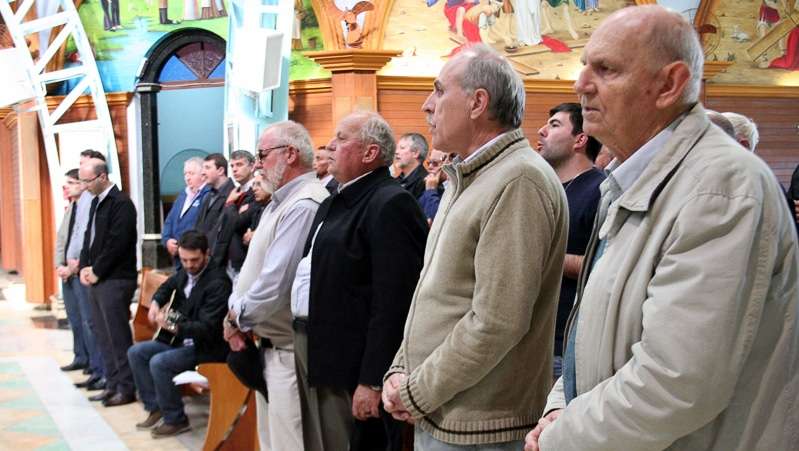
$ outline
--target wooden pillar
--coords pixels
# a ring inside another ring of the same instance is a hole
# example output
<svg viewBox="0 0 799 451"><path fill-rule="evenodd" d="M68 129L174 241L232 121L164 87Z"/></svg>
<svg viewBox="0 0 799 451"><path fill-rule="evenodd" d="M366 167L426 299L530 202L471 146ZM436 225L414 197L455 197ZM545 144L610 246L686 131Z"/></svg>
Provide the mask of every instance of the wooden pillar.
<svg viewBox="0 0 799 451"><path fill-rule="evenodd" d="M19 229L16 216L17 206L15 197L16 187L16 177L18 169L14 164L15 160L17 118L16 114L9 109L0 113L4 117L0 125L0 268L7 271L20 271L20 258L18 250L20 245Z"/></svg>
<svg viewBox="0 0 799 451"><path fill-rule="evenodd" d="M395 56L400 55L400 51L384 50L343 49L343 50L307 52L304 54L332 72L331 82L332 88L331 114L334 124L349 113L358 110L378 111L377 98L377 78L376 73Z"/></svg>
<svg viewBox="0 0 799 451"><path fill-rule="evenodd" d="M53 277L53 259L46 260L46 255L52 255L52 252L46 252L45 246L52 243L52 239L46 239L52 232L52 227L46 226L43 206L49 203L42 197L42 190L45 185L42 177L48 177L46 171L42 171L39 129L37 113L19 113L17 124L20 178L20 190L22 231L22 270L24 282L26 286L26 299L31 303L46 303L49 295L47 286L53 283L46 280Z"/></svg>

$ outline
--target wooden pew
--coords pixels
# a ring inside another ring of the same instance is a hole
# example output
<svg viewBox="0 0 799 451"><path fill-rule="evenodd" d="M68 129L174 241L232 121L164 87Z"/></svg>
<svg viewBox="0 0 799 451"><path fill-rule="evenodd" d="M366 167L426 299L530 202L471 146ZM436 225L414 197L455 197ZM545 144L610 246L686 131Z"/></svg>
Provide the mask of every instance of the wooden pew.
<svg viewBox="0 0 799 451"><path fill-rule="evenodd" d="M147 341L152 339L156 330L149 322L147 317L152 298L157 289L168 279L169 275L156 270L142 269L142 278L137 309L132 322L134 342Z"/></svg>
<svg viewBox="0 0 799 451"><path fill-rule="evenodd" d="M198 366L198 372L208 379L210 392L210 413L203 451L252 450L258 451L256 416L255 393L241 384L225 363L205 363Z"/></svg>

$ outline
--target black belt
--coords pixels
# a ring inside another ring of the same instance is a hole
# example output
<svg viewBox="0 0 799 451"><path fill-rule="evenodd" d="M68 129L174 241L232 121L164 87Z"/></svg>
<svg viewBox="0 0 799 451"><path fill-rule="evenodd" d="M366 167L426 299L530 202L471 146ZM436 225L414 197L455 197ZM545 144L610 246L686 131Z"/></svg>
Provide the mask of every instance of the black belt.
<svg viewBox="0 0 799 451"><path fill-rule="evenodd" d="M295 317L292 323L293 330L297 332L307 333L309 325L309 322L307 318L303 318Z"/></svg>

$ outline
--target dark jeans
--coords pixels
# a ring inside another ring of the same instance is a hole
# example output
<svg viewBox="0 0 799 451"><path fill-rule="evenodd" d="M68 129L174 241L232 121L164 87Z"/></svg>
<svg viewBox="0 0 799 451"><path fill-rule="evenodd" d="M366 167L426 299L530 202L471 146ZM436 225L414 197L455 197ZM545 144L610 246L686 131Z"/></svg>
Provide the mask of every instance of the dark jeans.
<svg viewBox="0 0 799 451"><path fill-rule="evenodd" d="M133 378L127 356L127 351L132 345L132 337L131 328L129 323L131 299L136 287L136 280L114 279L101 281L89 288L89 298L95 323L96 342L102 356L105 369L105 376L107 381L106 388L124 395L132 395L135 390Z"/></svg>
<svg viewBox="0 0 799 451"><path fill-rule="evenodd" d="M70 281L78 278L72 277L65 282L62 282L62 289L65 309L73 337L73 349L74 357L73 361L82 365L89 365L89 354L84 336L84 323L80 306L81 300L74 291Z"/></svg>
<svg viewBox="0 0 799 451"><path fill-rule="evenodd" d="M136 344L128 350L128 358L130 362L139 396L147 412L161 411L166 424L177 424L186 420L180 389L172 380L174 376L188 370L194 370L198 363L194 346L174 347L158 341L153 340Z"/></svg>
<svg viewBox="0 0 799 451"><path fill-rule="evenodd" d="M89 368L93 376L104 377L104 369L101 355L96 343L94 330L95 326L95 322L93 318L92 308L89 301L87 288L81 284L77 276L70 277L64 287L65 299L69 290L70 295L76 298L82 322L82 335L85 346L88 353L89 362Z"/></svg>

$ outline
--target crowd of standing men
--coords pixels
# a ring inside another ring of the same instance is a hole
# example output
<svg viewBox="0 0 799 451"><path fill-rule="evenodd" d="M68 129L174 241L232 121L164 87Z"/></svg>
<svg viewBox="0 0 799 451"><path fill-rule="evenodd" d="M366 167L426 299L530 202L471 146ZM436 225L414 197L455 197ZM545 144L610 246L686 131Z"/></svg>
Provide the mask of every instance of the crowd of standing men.
<svg viewBox="0 0 799 451"><path fill-rule="evenodd" d="M735 126L729 135L713 124L698 100L704 58L696 32L683 17L654 5L614 12L585 45L584 67L575 85L580 103L554 106L534 151L521 130L525 101L524 85L508 61L483 44L466 48L446 63L423 107L432 133L432 151L421 134L405 134L397 141L385 120L374 112L354 112L340 121L327 145L316 149L303 125L287 120L263 130L256 155L235 151L229 164L220 154L185 161L185 187L164 223L163 243L175 260L175 272L155 293L149 317L164 333L152 341L131 345L127 308L135 286L135 208L110 182L100 156L87 151L78 174L67 173L71 207L62 230L57 264L75 337L76 360L67 369L89 366L89 386L105 385L98 398L107 406L134 402L136 389L148 416L137 426L157 437L176 435L190 428L173 376L204 361L226 361L236 375L258 393L258 425L261 450L399 450L407 423L413 424L416 450L790 450L799 424L799 255L795 217L769 167L740 144L754 150L757 138ZM597 167L608 150L613 158L605 170Z"/></svg>

